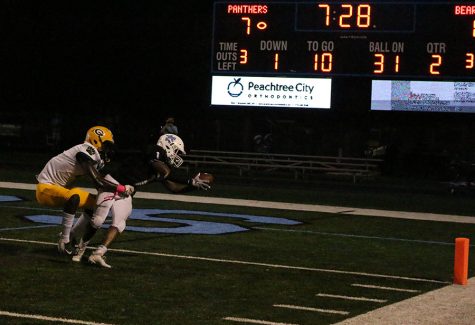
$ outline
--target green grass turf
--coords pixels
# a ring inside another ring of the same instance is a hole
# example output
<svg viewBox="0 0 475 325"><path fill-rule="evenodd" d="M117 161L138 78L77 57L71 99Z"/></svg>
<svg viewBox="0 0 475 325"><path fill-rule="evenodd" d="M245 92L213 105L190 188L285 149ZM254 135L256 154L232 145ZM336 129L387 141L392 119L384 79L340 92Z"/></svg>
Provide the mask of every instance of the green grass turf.
<svg viewBox="0 0 475 325"><path fill-rule="evenodd" d="M174 214L166 217L229 223L250 229L246 232L216 235L140 233L126 230L113 245L107 256L112 269L102 269L83 263L73 263L56 252L55 242L60 226L42 227L24 219L24 215L45 214L59 215L58 210L41 208L35 201L33 191L0 188L0 195L17 195L25 200L20 202L0 202L0 307L1 311L57 317L109 324L235 324L224 317L237 317L296 324L330 324L452 283L453 270L454 242L455 237L467 237L474 243L475 225L468 224L371 217L251 207L134 199L134 208L174 209L258 215L292 219L303 223L297 225L278 225L251 223L240 219ZM381 180L354 184L342 181L296 184L284 181L280 187L277 180L264 182L256 179L233 180L218 174L216 184L210 192L190 193L194 195L322 204L469 215L474 209L471 194L450 196L440 183L402 180ZM8 166L0 171L0 181L17 181L34 183L32 172L21 166ZM342 311L348 311L348 315L331 314L275 307L276 303ZM0 324L45 324L49 322L0 315ZM316 296L320 293L375 298L386 302L355 301ZM130 220L128 226L177 227L181 222L168 223ZM384 291L353 286L353 284L367 284L418 290L413 292ZM470 257L469 277L475 275L473 253ZM143 190L163 192L155 183ZM101 229L91 245L98 245L103 234ZM411 278L427 279L432 281L418 281ZM7 239L22 240L35 242L12 241Z"/></svg>

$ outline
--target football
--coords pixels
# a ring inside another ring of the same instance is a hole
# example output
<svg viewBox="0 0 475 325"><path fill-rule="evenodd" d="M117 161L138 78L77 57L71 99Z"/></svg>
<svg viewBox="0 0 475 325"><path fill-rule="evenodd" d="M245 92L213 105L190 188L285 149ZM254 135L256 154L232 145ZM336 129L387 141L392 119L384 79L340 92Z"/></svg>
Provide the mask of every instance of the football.
<svg viewBox="0 0 475 325"><path fill-rule="evenodd" d="M203 180L207 180L210 186L211 185L213 184L215 179L213 175L209 173L205 173L201 172L199 175L199 178Z"/></svg>

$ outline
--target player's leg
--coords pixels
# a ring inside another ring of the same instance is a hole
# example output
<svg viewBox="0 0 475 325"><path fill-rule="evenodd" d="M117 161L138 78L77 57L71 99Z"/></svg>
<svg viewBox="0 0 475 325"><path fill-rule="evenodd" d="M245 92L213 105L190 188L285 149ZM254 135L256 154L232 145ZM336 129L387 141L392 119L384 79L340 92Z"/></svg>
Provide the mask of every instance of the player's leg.
<svg viewBox="0 0 475 325"><path fill-rule="evenodd" d="M101 245L90 255L89 260L91 263L99 265L103 267L110 268L111 266L105 262L105 255L108 249L120 233L121 233L125 230L127 217L128 218L132 211L132 197L126 197L114 201L114 203L111 208L112 216L112 224L108 229L104 238Z"/></svg>
<svg viewBox="0 0 475 325"><path fill-rule="evenodd" d="M96 207L90 222L84 233L83 237L83 241L88 243L97 231L103 224L116 201L119 197L116 196L115 193L109 192L99 192L97 199ZM96 262L92 261L90 257L89 260L92 264ZM105 267L111 267L107 265L104 261Z"/></svg>
<svg viewBox="0 0 475 325"><path fill-rule="evenodd" d="M76 222L72 228L70 237L73 248L72 261L76 262L80 262L91 239L98 229L93 228L91 224L92 220L93 210L91 209L85 209Z"/></svg>
<svg viewBox="0 0 475 325"><path fill-rule="evenodd" d="M70 190L65 189L61 191L66 200L63 209L62 230L58 244L58 248L59 252L63 253L72 254L73 248L71 242L71 230L73 226L76 213L79 208L93 206L95 201L95 195L92 194L84 190L78 188L74 188Z"/></svg>
<svg viewBox="0 0 475 325"><path fill-rule="evenodd" d="M66 202L63 209L62 218L62 231L59 236L58 247L58 251L61 253L72 254L72 247L69 245L70 241L70 233L74 222L75 214L79 206L80 198L78 194L72 194Z"/></svg>
<svg viewBox="0 0 475 325"><path fill-rule="evenodd" d="M93 252L89 257L89 262L106 268L111 268L111 265L107 264L105 260L105 255L108 249L108 247L115 239L119 233L119 231L117 227L111 225L108 229L105 236L103 243L95 250Z"/></svg>
<svg viewBox="0 0 475 325"><path fill-rule="evenodd" d="M75 213L80 203L80 197L78 193L70 192L70 190L58 185L52 184L37 184L36 191L36 199L39 204L51 207L63 207L62 220L62 231L59 236L58 247L58 251L62 253L70 253L66 246L69 242L69 235L74 219Z"/></svg>

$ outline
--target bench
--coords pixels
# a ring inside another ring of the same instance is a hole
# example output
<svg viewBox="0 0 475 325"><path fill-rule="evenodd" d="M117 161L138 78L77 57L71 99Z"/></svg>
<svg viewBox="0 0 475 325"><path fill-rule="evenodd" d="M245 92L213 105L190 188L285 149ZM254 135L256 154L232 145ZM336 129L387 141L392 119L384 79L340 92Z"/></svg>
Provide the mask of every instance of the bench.
<svg viewBox="0 0 475 325"><path fill-rule="evenodd" d="M354 183L360 177L367 177L379 175L382 159L364 158L358 158L335 156L316 156L266 153L222 151L200 150L191 150L185 157L185 162L184 166L197 168L216 167L236 169L241 176L252 171L263 173L276 173L280 171L287 171L292 173L295 179L303 178L312 174L343 175L351 177Z"/></svg>

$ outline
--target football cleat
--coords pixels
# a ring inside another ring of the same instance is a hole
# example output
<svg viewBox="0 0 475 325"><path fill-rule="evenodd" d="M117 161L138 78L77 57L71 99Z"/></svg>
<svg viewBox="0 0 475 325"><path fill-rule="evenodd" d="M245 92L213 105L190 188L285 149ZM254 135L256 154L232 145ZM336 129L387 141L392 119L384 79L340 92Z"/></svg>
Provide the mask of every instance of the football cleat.
<svg viewBox="0 0 475 325"><path fill-rule="evenodd" d="M81 260L85 252L87 245L83 242L82 238L79 243L75 245L74 244L74 249L75 249L72 255L72 261L75 262L81 262Z"/></svg>
<svg viewBox="0 0 475 325"><path fill-rule="evenodd" d="M105 261L105 256L103 256L96 254L91 254L88 259L91 264L99 265L100 266L106 268L111 268L111 265L107 264Z"/></svg>
<svg viewBox="0 0 475 325"><path fill-rule="evenodd" d="M59 233L58 248L58 252L61 254L71 255L73 251L70 241L66 243L62 236L62 233Z"/></svg>

